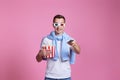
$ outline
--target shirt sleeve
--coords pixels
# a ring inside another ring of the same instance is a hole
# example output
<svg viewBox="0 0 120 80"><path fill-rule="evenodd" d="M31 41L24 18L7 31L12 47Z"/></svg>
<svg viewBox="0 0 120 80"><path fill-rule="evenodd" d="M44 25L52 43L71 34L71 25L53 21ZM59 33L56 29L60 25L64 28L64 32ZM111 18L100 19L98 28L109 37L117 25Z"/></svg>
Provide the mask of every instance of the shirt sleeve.
<svg viewBox="0 0 120 80"><path fill-rule="evenodd" d="M46 38L47 37L44 37L41 42L40 47L41 49L44 45L45 46L48 44Z"/></svg>

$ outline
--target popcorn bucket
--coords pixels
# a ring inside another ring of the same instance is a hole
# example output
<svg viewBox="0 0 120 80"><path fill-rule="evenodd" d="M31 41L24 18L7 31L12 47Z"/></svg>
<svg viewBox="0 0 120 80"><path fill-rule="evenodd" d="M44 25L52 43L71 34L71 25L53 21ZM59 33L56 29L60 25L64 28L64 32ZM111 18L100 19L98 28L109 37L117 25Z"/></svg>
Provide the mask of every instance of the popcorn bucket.
<svg viewBox="0 0 120 80"><path fill-rule="evenodd" d="M46 58L53 58L55 55L55 46L44 46L44 49L48 51L52 51L49 53L47 53L47 55L43 57Z"/></svg>

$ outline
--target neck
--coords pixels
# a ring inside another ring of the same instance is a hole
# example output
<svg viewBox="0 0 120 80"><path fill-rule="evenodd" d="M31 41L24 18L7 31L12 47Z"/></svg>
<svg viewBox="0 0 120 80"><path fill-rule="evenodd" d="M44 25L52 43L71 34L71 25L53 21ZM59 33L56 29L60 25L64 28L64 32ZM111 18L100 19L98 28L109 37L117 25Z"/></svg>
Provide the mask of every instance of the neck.
<svg viewBox="0 0 120 80"><path fill-rule="evenodd" d="M55 35L58 36L63 34L63 32L61 33L56 33L55 31Z"/></svg>

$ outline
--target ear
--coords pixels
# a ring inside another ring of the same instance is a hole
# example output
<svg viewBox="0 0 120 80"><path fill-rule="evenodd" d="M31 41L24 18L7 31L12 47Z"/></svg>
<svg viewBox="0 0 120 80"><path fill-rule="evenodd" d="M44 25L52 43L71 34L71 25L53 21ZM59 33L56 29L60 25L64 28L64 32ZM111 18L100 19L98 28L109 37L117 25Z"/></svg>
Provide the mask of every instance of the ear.
<svg viewBox="0 0 120 80"><path fill-rule="evenodd" d="M52 26L54 28L55 28L53 23Z"/></svg>
<svg viewBox="0 0 120 80"><path fill-rule="evenodd" d="M63 27L65 28L65 24Z"/></svg>

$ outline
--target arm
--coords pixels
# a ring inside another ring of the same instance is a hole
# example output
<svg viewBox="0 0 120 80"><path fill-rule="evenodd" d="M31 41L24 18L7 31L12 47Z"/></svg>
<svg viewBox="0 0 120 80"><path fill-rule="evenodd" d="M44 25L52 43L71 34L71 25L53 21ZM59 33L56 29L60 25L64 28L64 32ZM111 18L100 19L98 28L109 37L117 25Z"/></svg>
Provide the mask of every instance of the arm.
<svg viewBox="0 0 120 80"><path fill-rule="evenodd" d="M71 46L72 46L74 51L78 54L80 54L80 45L79 47L78 43L74 42Z"/></svg>
<svg viewBox="0 0 120 80"><path fill-rule="evenodd" d="M36 56L36 58L37 62L41 62L42 60L43 54L42 56L42 51L40 49L38 53Z"/></svg>
<svg viewBox="0 0 120 80"><path fill-rule="evenodd" d="M43 58L44 54L43 56L45 49L44 52L42 46L46 45L46 42L44 37L41 42L41 44L40 48L41 48L37 54L36 57L37 62L41 62Z"/></svg>
<svg viewBox="0 0 120 80"><path fill-rule="evenodd" d="M78 54L80 54L80 47L78 43L76 41L72 40L71 41L67 43L70 45L71 45L73 50Z"/></svg>
<svg viewBox="0 0 120 80"><path fill-rule="evenodd" d="M51 54L51 50L46 50L43 46L40 51L39 49L38 55L37 53L36 58L36 59L39 63L40 62L44 59L42 58L45 57L50 54Z"/></svg>

